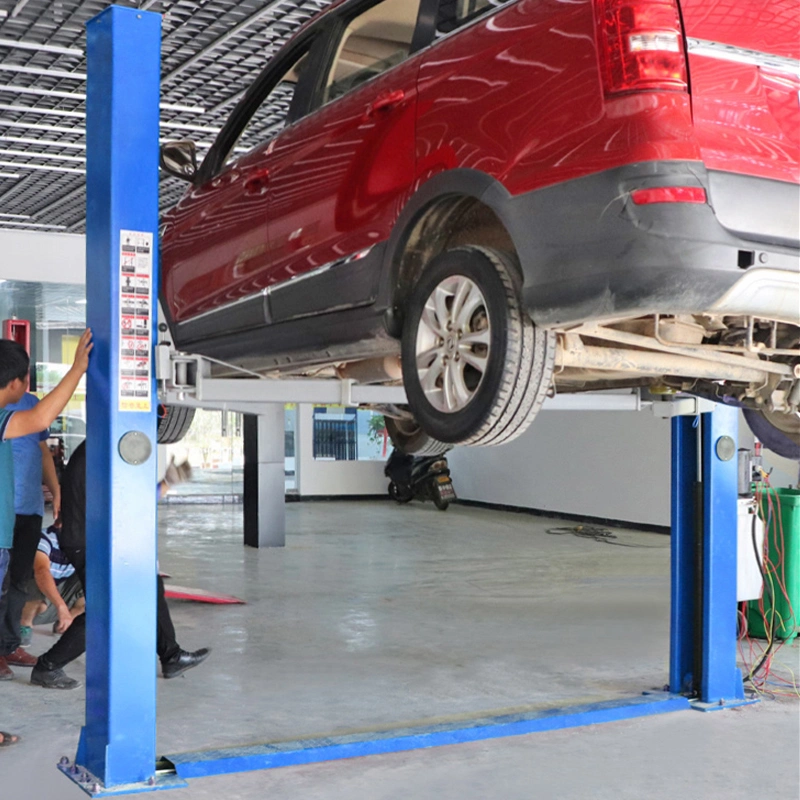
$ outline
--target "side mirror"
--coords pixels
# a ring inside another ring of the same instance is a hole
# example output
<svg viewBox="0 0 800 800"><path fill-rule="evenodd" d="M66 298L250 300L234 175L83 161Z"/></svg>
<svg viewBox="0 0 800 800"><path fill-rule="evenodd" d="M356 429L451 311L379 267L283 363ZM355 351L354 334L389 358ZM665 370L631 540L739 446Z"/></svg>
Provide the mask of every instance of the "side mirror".
<svg viewBox="0 0 800 800"><path fill-rule="evenodd" d="M160 149L160 167L169 174L183 180L192 182L197 172L197 157L195 143L189 140L165 142Z"/></svg>

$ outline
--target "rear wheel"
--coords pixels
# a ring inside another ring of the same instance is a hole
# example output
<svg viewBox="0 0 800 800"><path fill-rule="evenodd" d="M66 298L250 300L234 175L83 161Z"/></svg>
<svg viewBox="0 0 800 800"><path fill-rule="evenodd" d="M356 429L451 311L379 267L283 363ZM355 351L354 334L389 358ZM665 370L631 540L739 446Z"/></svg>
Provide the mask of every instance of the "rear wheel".
<svg viewBox="0 0 800 800"><path fill-rule="evenodd" d="M448 508L450 503L449 500L443 499L439 494L438 490L434 490L433 501L437 509L444 511Z"/></svg>
<svg viewBox="0 0 800 800"><path fill-rule="evenodd" d="M744 416L752 432L766 447L781 456L800 461L800 415L796 413L788 414L778 412L760 411L749 409L743 409Z"/></svg>
<svg viewBox="0 0 800 800"><path fill-rule="evenodd" d="M424 456L441 455L452 449L452 445L434 439L425 432L414 419L397 419L389 417L385 417L386 428L394 447L402 453L415 456Z"/></svg>
<svg viewBox="0 0 800 800"><path fill-rule="evenodd" d="M188 432L194 418L195 412L194 408L182 406L171 406L160 404L158 410L157 440L159 444L173 444L179 442Z"/></svg>
<svg viewBox="0 0 800 800"><path fill-rule="evenodd" d="M446 251L433 259L410 295L402 342L403 377L409 403L422 430L440 442L485 445L509 442L525 431L541 406L551 385L555 353L555 335L535 327L520 301L520 280L512 260L495 250L472 246Z"/></svg>

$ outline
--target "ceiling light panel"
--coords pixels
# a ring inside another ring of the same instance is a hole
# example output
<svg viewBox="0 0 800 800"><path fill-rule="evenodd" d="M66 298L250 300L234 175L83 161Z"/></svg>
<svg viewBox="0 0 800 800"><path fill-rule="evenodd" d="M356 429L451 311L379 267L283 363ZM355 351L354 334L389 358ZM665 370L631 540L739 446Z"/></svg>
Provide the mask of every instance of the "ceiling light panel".
<svg viewBox="0 0 800 800"><path fill-rule="evenodd" d="M0 227L83 231L85 207L83 156L85 125L85 22L108 6L107 0L16 0L5 17L0 17ZM186 137L202 140L201 157L250 83L284 42L304 22L329 4L328 0L118 0L124 4L162 13L162 55L161 140ZM162 210L172 207L186 189L186 183L161 175L160 203ZM258 135L266 135L276 117L265 109Z"/></svg>

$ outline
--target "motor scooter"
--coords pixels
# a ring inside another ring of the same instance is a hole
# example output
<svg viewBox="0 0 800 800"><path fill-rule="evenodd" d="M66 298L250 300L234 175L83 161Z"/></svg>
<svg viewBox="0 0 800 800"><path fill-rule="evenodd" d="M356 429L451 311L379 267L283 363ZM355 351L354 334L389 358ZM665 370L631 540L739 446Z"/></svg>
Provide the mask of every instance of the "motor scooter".
<svg viewBox="0 0 800 800"><path fill-rule="evenodd" d="M432 500L438 509L445 510L456 497L445 455L418 457L407 455L394 448L385 466L384 473L390 480L388 488L389 495L400 504L407 503L413 499Z"/></svg>

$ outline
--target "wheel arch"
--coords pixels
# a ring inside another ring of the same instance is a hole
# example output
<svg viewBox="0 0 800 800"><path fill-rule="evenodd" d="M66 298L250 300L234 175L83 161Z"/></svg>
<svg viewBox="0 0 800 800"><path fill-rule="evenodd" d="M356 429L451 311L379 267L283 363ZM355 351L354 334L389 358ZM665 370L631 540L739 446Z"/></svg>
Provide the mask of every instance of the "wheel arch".
<svg viewBox="0 0 800 800"><path fill-rule="evenodd" d="M386 309L386 327L393 336L400 337L403 321L403 306L428 261L444 250L466 244L487 246L520 257L512 231L514 225L509 213L510 194L496 179L478 170L456 169L437 174L424 183L403 209L388 242L384 256L379 293L379 304Z"/></svg>

